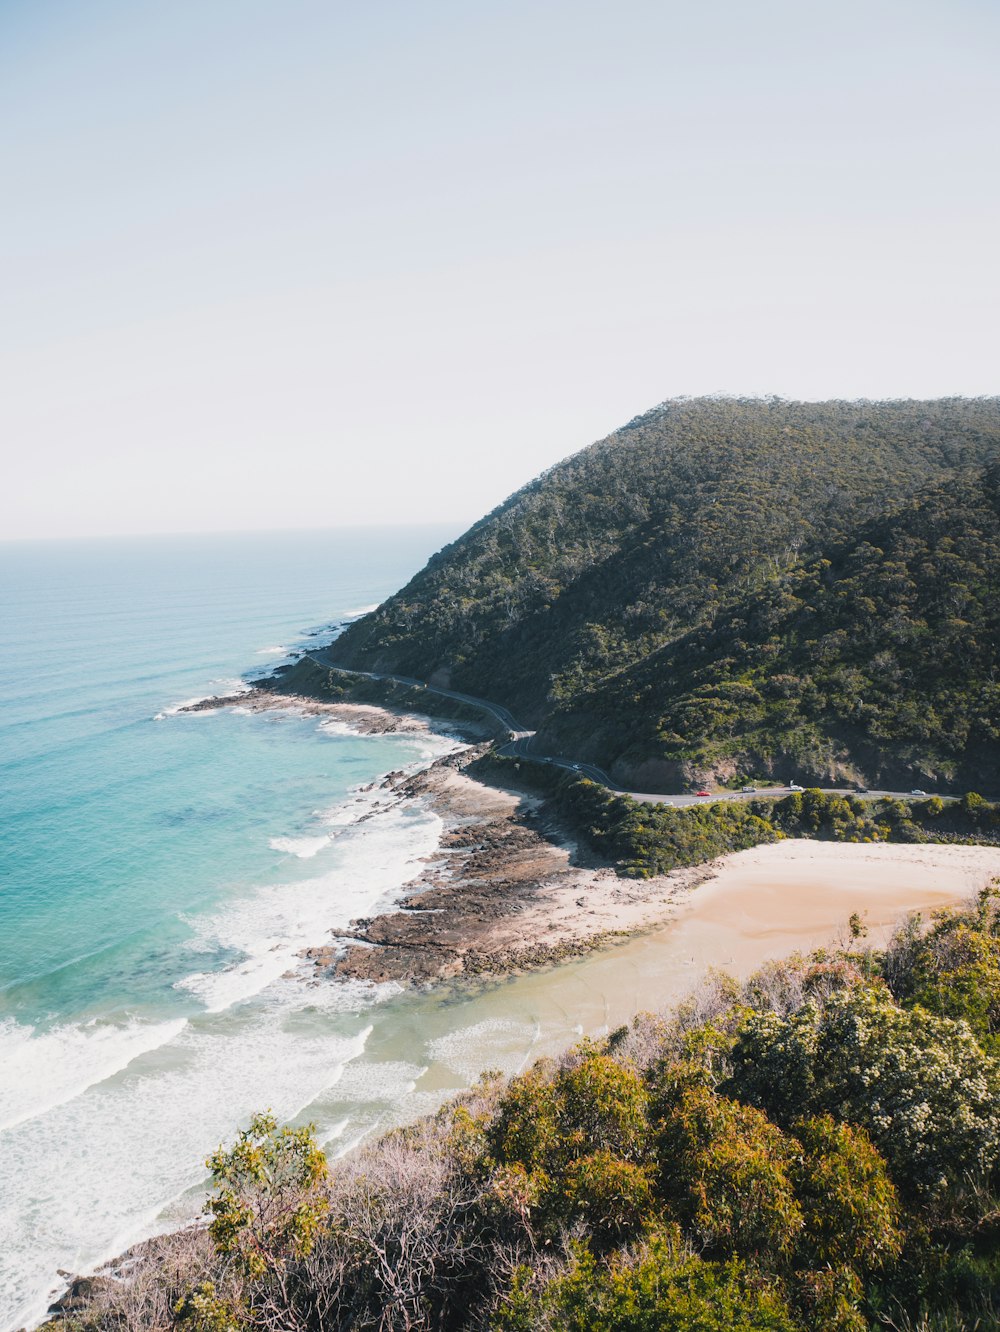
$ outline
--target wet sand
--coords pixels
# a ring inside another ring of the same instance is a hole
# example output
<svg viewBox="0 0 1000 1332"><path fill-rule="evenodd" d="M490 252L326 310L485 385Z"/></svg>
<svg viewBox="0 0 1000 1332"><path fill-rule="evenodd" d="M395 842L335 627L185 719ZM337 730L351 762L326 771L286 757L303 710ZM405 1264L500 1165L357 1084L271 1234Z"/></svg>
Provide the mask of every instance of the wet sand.
<svg viewBox="0 0 1000 1332"><path fill-rule="evenodd" d="M663 946L699 967L724 966L742 975L769 958L832 943L855 911L874 935L911 910L930 911L968 898L1000 873L1000 848L951 844L843 843L789 838L647 880L624 878L607 865L590 865L546 818L546 805L533 798L482 785L461 771L472 751L467 749L389 787L398 799L427 801L446 822L440 851L416 881L406 886L398 908L357 924L356 940L311 951L318 968L334 976L418 984L513 973L601 950L617 939L671 926ZM667 969L672 976L683 963L674 960Z"/></svg>
<svg viewBox="0 0 1000 1332"><path fill-rule="evenodd" d="M647 880L625 878L575 847L537 797L481 783L464 771L490 744L465 730L466 747L415 773L390 773L379 784L382 805L421 803L432 807L445 823L440 845L421 873L381 915L352 922L350 933L319 939L302 954L312 979L392 982L419 987L462 979L474 983L541 967L551 976L553 965L606 949L619 940L672 926L660 943L665 959L659 974L671 976L669 994L642 1001L660 1007L678 996L674 982L687 968L728 967L742 975L765 959L829 943L854 911L877 931L911 910L930 910L968 897L1000 872L1000 848L923 844L851 844L789 839ZM334 702L258 688L242 695L202 700L188 710L235 706L260 710L292 708L363 733L432 728L456 736L452 722L363 702Z"/></svg>

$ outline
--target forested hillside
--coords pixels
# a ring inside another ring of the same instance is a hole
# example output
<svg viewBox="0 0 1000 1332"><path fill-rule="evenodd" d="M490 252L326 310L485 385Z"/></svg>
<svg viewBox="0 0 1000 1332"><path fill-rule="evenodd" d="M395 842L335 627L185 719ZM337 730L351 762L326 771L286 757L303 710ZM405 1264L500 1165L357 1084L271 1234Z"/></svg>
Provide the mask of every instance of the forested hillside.
<svg viewBox="0 0 1000 1332"><path fill-rule="evenodd" d="M623 779L665 789L712 773L722 779L794 762L797 775L916 773L984 785L983 757L995 748L996 568L990 535L996 527L996 473L979 474L1000 452L1000 399L815 404L761 400L701 399L666 403L539 477L435 557L402 591L344 633L336 648L343 666L403 673L504 702L568 754L588 753ZM945 697L931 668L943 633L950 684ZM811 615L823 626L803 659L800 647ZM742 688L748 670L767 687L764 703ZM856 662L859 633L868 656ZM703 706L704 689L723 691ZM969 647L962 622L976 638Z"/></svg>
<svg viewBox="0 0 1000 1332"><path fill-rule="evenodd" d="M546 749L572 744L583 756L617 754L619 767L676 782L692 771L735 779L786 774L833 780L862 778L891 790L917 783L1000 789L1000 471L996 465L940 481L862 528L857 536L729 604L710 624L674 640L635 667L602 680L584 702L556 705L540 741Z"/></svg>

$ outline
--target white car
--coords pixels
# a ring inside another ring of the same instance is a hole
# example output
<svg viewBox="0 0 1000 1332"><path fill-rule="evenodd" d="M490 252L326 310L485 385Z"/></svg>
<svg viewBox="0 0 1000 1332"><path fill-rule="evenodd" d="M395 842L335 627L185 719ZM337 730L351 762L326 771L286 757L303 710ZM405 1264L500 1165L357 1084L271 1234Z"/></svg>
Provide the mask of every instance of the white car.
<svg viewBox="0 0 1000 1332"><path fill-rule="evenodd" d="M789 782L789 790L795 792L800 792L804 790L804 787L794 782Z"/></svg>
<svg viewBox="0 0 1000 1332"><path fill-rule="evenodd" d="M918 788L914 788L910 793L912 796L923 797L927 796L927 792Z"/></svg>

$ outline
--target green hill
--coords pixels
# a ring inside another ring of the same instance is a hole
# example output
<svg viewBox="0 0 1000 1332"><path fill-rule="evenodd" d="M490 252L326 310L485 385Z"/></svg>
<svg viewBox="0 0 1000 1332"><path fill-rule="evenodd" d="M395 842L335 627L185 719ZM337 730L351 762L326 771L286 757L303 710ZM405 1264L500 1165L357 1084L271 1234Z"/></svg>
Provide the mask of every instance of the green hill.
<svg viewBox="0 0 1000 1332"><path fill-rule="evenodd" d="M539 741L544 751L573 743L584 756L614 757L624 775L677 781L708 772L720 780L786 776L814 779L859 779L891 789L919 784L1000 789L1000 466L940 481L863 527L856 536L729 605L713 622L667 644L634 668L604 680L579 704L556 707Z"/></svg>
<svg viewBox="0 0 1000 1332"><path fill-rule="evenodd" d="M608 765L625 783L665 789L711 772L724 779L793 762L797 775L921 773L937 780L981 779L996 741L997 695L989 690L996 663L995 482L980 473L1000 452L1000 399L796 404L777 400L701 399L666 403L539 477L437 555L405 588L342 635L335 652L343 666L402 673L500 701L541 731L540 744ZM935 660L948 667L948 690L933 669ZM904 625L886 609L901 597ZM805 625L811 615L826 627L814 637ZM969 649L963 622L979 635Z"/></svg>

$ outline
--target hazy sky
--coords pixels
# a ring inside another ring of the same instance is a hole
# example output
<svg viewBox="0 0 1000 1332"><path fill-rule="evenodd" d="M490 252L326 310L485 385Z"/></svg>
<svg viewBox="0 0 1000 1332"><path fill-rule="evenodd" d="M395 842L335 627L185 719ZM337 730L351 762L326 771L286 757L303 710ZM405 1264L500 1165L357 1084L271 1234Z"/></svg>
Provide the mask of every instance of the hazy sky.
<svg viewBox="0 0 1000 1332"><path fill-rule="evenodd" d="M0 443L0 537L262 528L475 518L543 468L668 396L720 391L815 398L1000 393L997 323L1000 292L1000 6L993 0L564 0L0 0Z"/></svg>

